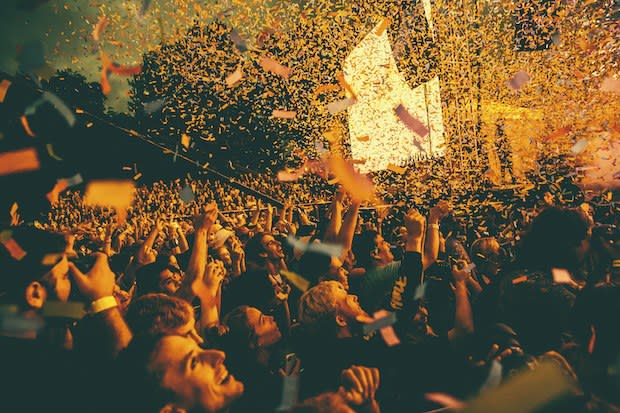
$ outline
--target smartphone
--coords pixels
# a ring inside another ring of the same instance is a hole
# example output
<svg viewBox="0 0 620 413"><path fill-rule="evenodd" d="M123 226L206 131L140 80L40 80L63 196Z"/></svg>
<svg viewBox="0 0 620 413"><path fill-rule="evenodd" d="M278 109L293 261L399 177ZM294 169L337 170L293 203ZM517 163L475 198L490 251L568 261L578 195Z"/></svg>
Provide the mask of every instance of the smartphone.
<svg viewBox="0 0 620 413"><path fill-rule="evenodd" d="M289 353L285 355L284 362L284 370L287 376L292 374L295 367L297 361L297 357L295 353Z"/></svg>

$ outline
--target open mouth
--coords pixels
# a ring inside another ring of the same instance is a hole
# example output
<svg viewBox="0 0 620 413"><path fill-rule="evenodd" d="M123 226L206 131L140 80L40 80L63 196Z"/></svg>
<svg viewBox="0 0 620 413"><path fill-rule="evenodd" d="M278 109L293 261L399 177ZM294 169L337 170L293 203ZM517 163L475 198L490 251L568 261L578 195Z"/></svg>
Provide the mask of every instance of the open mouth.
<svg viewBox="0 0 620 413"><path fill-rule="evenodd" d="M221 376L221 378L219 382L220 385L224 385L230 382L230 381L233 376L226 370L225 370Z"/></svg>

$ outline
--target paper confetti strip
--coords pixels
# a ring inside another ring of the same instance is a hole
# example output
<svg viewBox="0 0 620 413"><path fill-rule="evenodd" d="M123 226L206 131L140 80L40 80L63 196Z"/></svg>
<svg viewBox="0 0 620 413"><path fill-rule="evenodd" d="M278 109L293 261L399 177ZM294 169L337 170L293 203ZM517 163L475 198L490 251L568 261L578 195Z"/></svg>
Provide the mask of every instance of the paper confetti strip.
<svg viewBox="0 0 620 413"><path fill-rule="evenodd" d="M401 103L396 109L395 107L395 112L399 119L412 131L421 137L425 137L429 133L429 129L421 122L417 119L412 116Z"/></svg>
<svg viewBox="0 0 620 413"><path fill-rule="evenodd" d="M275 60L271 58L262 55L259 59L259 65L267 72L273 73L287 79L290 75L292 73L292 69L286 67L282 65Z"/></svg>
<svg viewBox="0 0 620 413"><path fill-rule="evenodd" d="M195 200L195 196L191 186L187 185L179 192L179 196L182 201L186 204L193 202Z"/></svg>
<svg viewBox="0 0 620 413"><path fill-rule="evenodd" d="M87 185L84 199L84 203L87 205L110 206L122 209L125 209L131 205L134 197L134 183L131 181L98 180L100 181L92 181Z"/></svg>
<svg viewBox="0 0 620 413"><path fill-rule="evenodd" d="M389 26L390 24L390 19L386 17L386 18L383 19L380 25L376 28L375 32L374 32L376 36L381 36Z"/></svg>
<svg viewBox="0 0 620 413"><path fill-rule="evenodd" d="M491 391L487 391L477 398L467 403L465 407L459 412L466 413L500 412L505 413L528 413L540 410L549 403L562 397L571 394L575 389L575 385L556 362L543 362L532 370L526 370L509 379L506 383Z"/></svg>
<svg viewBox="0 0 620 413"><path fill-rule="evenodd" d="M23 249L12 237L12 232L8 230L0 233L0 242L4 247L8 251L12 258L18 261L22 260L27 254Z"/></svg>
<svg viewBox="0 0 620 413"><path fill-rule="evenodd" d="M609 77L609 78L604 79L602 83L601 82L600 90L604 92L620 93L620 79L617 79Z"/></svg>
<svg viewBox="0 0 620 413"><path fill-rule="evenodd" d="M230 34L230 38L240 52L244 52L248 50L247 45L245 41L236 29L233 29Z"/></svg>
<svg viewBox="0 0 620 413"><path fill-rule="evenodd" d="M391 326L397 322L396 313L387 312L383 310L383 312L379 312L375 313L375 320L371 323L363 325L363 334L367 335L375 331L386 327Z"/></svg>
<svg viewBox="0 0 620 413"><path fill-rule="evenodd" d="M228 87L231 87L241 80L243 77L243 73L240 68L237 68L237 70L231 74L226 77L225 81Z"/></svg>
<svg viewBox="0 0 620 413"><path fill-rule="evenodd" d="M396 173L402 175L406 172L407 168L400 167L396 165L390 163L387 165L387 169Z"/></svg>
<svg viewBox="0 0 620 413"><path fill-rule="evenodd" d="M287 238L287 242L296 249L302 252L314 252L326 255L331 256L339 257L342 253L343 247L338 244L332 244L313 242L305 242L296 238L290 234Z"/></svg>
<svg viewBox="0 0 620 413"><path fill-rule="evenodd" d="M356 103L356 99L354 98L345 98L345 99L338 101L332 102L327 105L327 110L328 108L329 113L333 114L341 112L347 109Z"/></svg>
<svg viewBox="0 0 620 413"><path fill-rule="evenodd" d="M3 103L6 97L6 95L12 83L12 82L6 79L5 79L0 82L0 103Z"/></svg>
<svg viewBox="0 0 620 413"><path fill-rule="evenodd" d="M282 270L280 273L293 285L302 292L306 292L310 286L310 282L303 277L293 272L286 271Z"/></svg>
<svg viewBox="0 0 620 413"><path fill-rule="evenodd" d="M297 113L296 111L274 110L273 110L271 117L272 118L293 119L297 118L296 117Z"/></svg>
<svg viewBox="0 0 620 413"><path fill-rule="evenodd" d="M40 166L38 155L34 147L10 152L0 153L0 176L31 171L38 170Z"/></svg>

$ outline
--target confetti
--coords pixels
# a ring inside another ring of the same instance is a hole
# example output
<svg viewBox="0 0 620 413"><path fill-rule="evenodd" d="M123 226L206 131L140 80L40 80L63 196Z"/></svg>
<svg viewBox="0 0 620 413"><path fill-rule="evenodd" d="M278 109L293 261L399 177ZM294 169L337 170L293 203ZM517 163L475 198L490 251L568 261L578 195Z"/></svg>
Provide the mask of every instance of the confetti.
<svg viewBox="0 0 620 413"><path fill-rule="evenodd" d="M402 175L407 171L407 168L401 167L390 163L387 165L387 169L396 173Z"/></svg>
<svg viewBox="0 0 620 413"><path fill-rule="evenodd" d="M392 326L396 321L396 313L391 313L385 310L381 310L373 314L375 321L369 325L373 326L377 325L380 333L385 343L390 347L400 344L400 341L397 336Z"/></svg>
<svg viewBox="0 0 620 413"><path fill-rule="evenodd" d="M42 314L44 318L59 318L76 320L80 320L86 315L84 303L78 302L71 302L49 301L48 299L43 307Z"/></svg>
<svg viewBox="0 0 620 413"><path fill-rule="evenodd" d="M310 286L310 282L303 277L293 272L283 270L279 272L293 285L302 292L306 292Z"/></svg>
<svg viewBox="0 0 620 413"><path fill-rule="evenodd" d="M530 77L527 72L521 70L514 74L514 76L509 80L506 83L511 89L516 91L523 87L530 79Z"/></svg>
<svg viewBox="0 0 620 413"><path fill-rule="evenodd" d="M241 80L243 77L243 73L240 68L237 68L236 71L226 77L225 81L228 87L231 87Z"/></svg>
<svg viewBox="0 0 620 413"><path fill-rule="evenodd" d="M427 284L424 282L423 281L416 289L414 295L414 300L420 300L424 298L426 290Z"/></svg>
<svg viewBox="0 0 620 413"><path fill-rule="evenodd" d="M620 93L620 79L617 79L609 77L609 78L604 79L602 83L601 82L600 90L604 92Z"/></svg>
<svg viewBox="0 0 620 413"><path fill-rule="evenodd" d="M132 181L124 180L125 181L105 180L98 180L87 183L84 199L84 205L105 206L109 206L124 210L132 205L134 194L134 185Z"/></svg>
<svg viewBox="0 0 620 413"><path fill-rule="evenodd" d="M6 97L7 93L9 89L12 84L12 82L6 79L3 79L0 83L0 103L3 103Z"/></svg>
<svg viewBox="0 0 620 413"><path fill-rule="evenodd" d="M259 65L267 72L273 73L287 79L290 75L292 73L292 69L283 66L273 59L262 55L259 59Z"/></svg>
<svg viewBox="0 0 620 413"><path fill-rule="evenodd" d="M330 170L339 181L342 186L353 199L360 201L366 201L370 200L374 197L375 189L374 184L367 175L364 175L356 171L351 162L335 156L330 159Z"/></svg>
<svg viewBox="0 0 620 413"><path fill-rule="evenodd" d="M328 108L329 113L333 114L341 112L347 109L356 103L356 99L354 98L345 98L345 99L338 101L332 102L327 105L327 110Z"/></svg>
<svg viewBox="0 0 620 413"><path fill-rule="evenodd" d="M273 110L271 117L272 118L293 119L297 118L296 117L297 113L296 111L274 110Z"/></svg>
<svg viewBox="0 0 620 413"><path fill-rule="evenodd" d="M191 140L190 136L184 133L184 134L181 135L181 137L180 141L182 146L186 149L188 149L190 144L190 140Z"/></svg>
<svg viewBox="0 0 620 413"><path fill-rule="evenodd" d="M515 376L511 377L508 381L492 391L485 392L475 399L468 402L466 406L460 411L464 413L501 412L506 413L528 413L537 411L551 402L574 392L577 386L567 376L558 364L552 361L541 363L532 370L524 370ZM519 395L527 395L527 397L519 397Z"/></svg>
<svg viewBox="0 0 620 413"><path fill-rule="evenodd" d="M363 142L368 142L370 138L368 137L370 136L365 135L364 136L360 136L356 138L358 141Z"/></svg>
<svg viewBox="0 0 620 413"><path fill-rule="evenodd" d="M23 249L12 237L12 231L2 231L0 234L0 242L6 249L14 260L21 261L27 254L27 252L23 250Z"/></svg>
<svg viewBox="0 0 620 413"><path fill-rule="evenodd" d="M363 325L363 331L364 335L368 335L375 331L395 324L397 320L396 313L386 311L382 310L382 312L378 312L374 314L374 321L371 323Z"/></svg>
<svg viewBox="0 0 620 413"><path fill-rule="evenodd" d="M389 26L391 22L389 18L386 17L385 19L384 17L380 25L376 28L375 32L374 32L376 36L381 36Z"/></svg>
<svg viewBox="0 0 620 413"><path fill-rule="evenodd" d="M247 45L245 41L236 29L233 29L230 34L230 38L237 48L241 53L245 52L248 50Z"/></svg>
<svg viewBox="0 0 620 413"><path fill-rule="evenodd" d="M181 189L179 193L180 198L185 204L189 204L195 200L195 196L191 186L188 185Z"/></svg>
<svg viewBox="0 0 620 413"><path fill-rule="evenodd" d="M161 110L165 104L166 103L166 99L165 98L161 98L156 100L148 102L144 102L142 103L143 107L143 111L148 114L152 114Z"/></svg>
<svg viewBox="0 0 620 413"><path fill-rule="evenodd" d="M528 277L526 276L522 276L515 278L512 281L513 286L514 285L522 283L527 281L528 279Z"/></svg>
<svg viewBox="0 0 620 413"><path fill-rule="evenodd" d="M38 155L34 148L30 148L9 152L0 153L0 176L38 170L40 166Z"/></svg>
<svg viewBox="0 0 620 413"><path fill-rule="evenodd" d="M429 133L429 129L421 122L412 116L410 114L404 106L401 103L396 109L395 107L395 112L399 119L411 130L417 134L421 137L425 137Z"/></svg>
<svg viewBox="0 0 620 413"><path fill-rule="evenodd" d="M304 252L314 252L325 255L335 257L340 257L343 251L342 245L336 244L332 244L317 242L305 242L290 235L287 238L287 243L303 253Z"/></svg>
<svg viewBox="0 0 620 413"><path fill-rule="evenodd" d="M583 138L579 140L571 147L571 152L575 154L579 154L583 152L586 148L589 142L585 139Z"/></svg>
<svg viewBox="0 0 620 413"><path fill-rule="evenodd" d="M54 108L62 115L71 128L75 125L76 119L74 114L64 102L57 96L49 91L45 91L42 98L51 103Z"/></svg>
<svg viewBox="0 0 620 413"><path fill-rule="evenodd" d="M97 43L101 41L102 39L101 37L107 26L108 22L107 18L105 15L101 15L103 16L100 16L97 22L93 27L92 37Z"/></svg>

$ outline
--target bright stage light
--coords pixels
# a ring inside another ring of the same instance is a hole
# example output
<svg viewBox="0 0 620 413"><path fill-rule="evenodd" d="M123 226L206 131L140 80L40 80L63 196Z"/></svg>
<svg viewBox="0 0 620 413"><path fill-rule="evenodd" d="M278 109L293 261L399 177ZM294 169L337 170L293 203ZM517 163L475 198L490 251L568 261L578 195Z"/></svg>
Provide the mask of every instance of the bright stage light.
<svg viewBox="0 0 620 413"><path fill-rule="evenodd" d="M362 173L386 169L388 164L401 165L414 158L444 155L444 133L438 77L411 89L397 68L388 36L385 30L379 36L375 33L379 25L353 49L345 61L344 68L345 78L357 95L357 103L348 109L350 142L353 159L365 159L365 163L357 165ZM401 103L410 114L429 128L429 134L422 138L406 127L395 114L394 110ZM414 139L421 143L423 152L414 143Z"/></svg>

